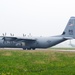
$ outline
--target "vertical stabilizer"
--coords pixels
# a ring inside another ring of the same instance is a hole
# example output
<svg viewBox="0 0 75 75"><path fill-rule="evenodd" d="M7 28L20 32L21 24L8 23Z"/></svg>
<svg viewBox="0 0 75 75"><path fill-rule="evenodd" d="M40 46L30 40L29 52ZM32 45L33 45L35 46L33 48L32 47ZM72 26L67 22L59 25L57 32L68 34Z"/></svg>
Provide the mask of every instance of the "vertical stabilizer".
<svg viewBox="0 0 75 75"><path fill-rule="evenodd" d="M69 20L69 21L62 35L65 37L70 38L68 37L75 38L75 17L71 17Z"/></svg>

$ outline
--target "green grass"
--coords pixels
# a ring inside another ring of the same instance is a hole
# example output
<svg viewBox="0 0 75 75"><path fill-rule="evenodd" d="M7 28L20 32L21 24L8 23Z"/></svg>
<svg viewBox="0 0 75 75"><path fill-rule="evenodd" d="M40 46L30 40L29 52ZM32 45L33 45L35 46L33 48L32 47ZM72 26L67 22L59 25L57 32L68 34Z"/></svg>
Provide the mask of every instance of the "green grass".
<svg viewBox="0 0 75 75"><path fill-rule="evenodd" d="M32 51L34 50L29 51L17 50L0 50L0 75L75 75L75 52L62 52L52 51L52 48L51 50L47 49L49 50L38 50Z"/></svg>
<svg viewBox="0 0 75 75"><path fill-rule="evenodd" d="M75 50L75 48L63 48L59 47L61 48L55 48L53 47L48 49L57 50Z"/></svg>

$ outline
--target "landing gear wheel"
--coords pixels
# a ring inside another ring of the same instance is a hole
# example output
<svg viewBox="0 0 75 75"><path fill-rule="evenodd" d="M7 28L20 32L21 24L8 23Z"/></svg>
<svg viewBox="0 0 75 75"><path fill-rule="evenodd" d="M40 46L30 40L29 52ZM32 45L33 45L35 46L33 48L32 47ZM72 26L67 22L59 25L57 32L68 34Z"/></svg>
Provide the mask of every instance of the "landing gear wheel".
<svg viewBox="0 0 75 75"><path fill-rule="evenodd" d="M35 50L35 48L31 48L34 50Z"/></svg>
<svg viewBox="0 0 75 75"><path fill-rule="evenodd" d="M23 50L26 50L26 48L23 48Z"/></svg>
<svg viewBox="0 0 75 75"><path fill-rule="evenodd" d="M27 48L27 50L31 50L31 48Z"/></svg>

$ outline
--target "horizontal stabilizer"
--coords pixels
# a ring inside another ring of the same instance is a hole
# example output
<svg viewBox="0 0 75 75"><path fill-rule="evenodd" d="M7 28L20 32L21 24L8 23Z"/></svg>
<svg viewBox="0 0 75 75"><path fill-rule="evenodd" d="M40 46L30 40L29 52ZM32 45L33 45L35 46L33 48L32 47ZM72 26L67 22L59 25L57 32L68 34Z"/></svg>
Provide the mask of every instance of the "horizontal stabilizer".
<svg viewBox="0 0 75 75"><path fill-rule="evenodd" d="M25 38L13 37L7 36L3 36L2 40L3 39L5 41L16 41L17 42L22 41L26 42L27 41L36 41L36 39L34 38Z"/></svg>
<svg viewBox="0 0 75 75"><path fill-rule="evenodd" d="M66 39L75 39L72 37L63 37Z"/></svg>

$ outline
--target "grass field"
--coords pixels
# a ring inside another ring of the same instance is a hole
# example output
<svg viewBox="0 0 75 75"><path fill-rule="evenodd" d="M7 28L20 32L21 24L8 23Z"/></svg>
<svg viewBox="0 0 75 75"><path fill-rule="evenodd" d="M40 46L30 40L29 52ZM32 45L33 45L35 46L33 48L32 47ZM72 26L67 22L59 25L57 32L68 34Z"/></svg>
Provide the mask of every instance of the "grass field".
<svg viewBox="0 0 75 75"><path fill-rule="evenodd" d="M5 50L1 49L0 52L0 75L75 75L75 52L67 52L55 51L55 49L41 50L33 50L29 51L28 49L28 51L18 50Z"/></svg>

